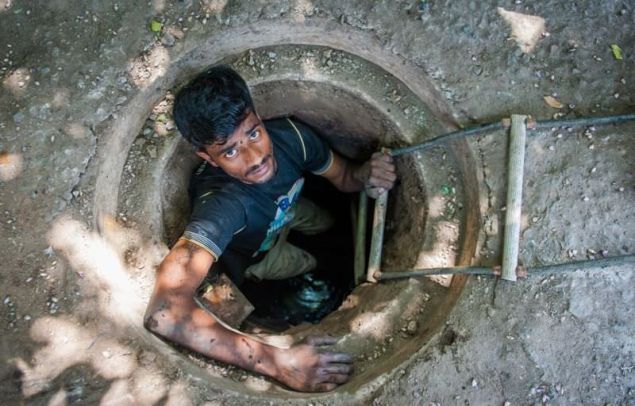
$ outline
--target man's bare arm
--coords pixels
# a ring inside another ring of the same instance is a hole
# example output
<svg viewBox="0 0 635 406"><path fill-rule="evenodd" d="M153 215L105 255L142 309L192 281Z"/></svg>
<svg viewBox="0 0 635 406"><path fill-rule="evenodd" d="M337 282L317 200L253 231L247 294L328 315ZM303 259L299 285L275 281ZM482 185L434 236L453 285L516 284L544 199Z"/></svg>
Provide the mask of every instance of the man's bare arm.
<svg viewBox="0 0 635 406"><path fill-rule="evenodd" d="M334 153L334 159L332 164L329 168L322 176L326 178L341 191L346 192L352 192L359 191L363 189L379 189L388 190L392 188L396 179L395 167L391 156L380 152L373 154L368 161L361 165L353 163L345 159Z"/></svg>
<svg viewBox="0 0 635 406"><path fill-rule="evenodd" d="M276 379L294 389L304 391L328 391L347 381L352 369L350 356L340 353L318 352L318 346L332 344L334 340L327 338L319 338L306 342L297 344L288 349L281 349L263 343L248 336L239 334L225 328L195 303L194 296L198 287L214 262L214 258L210 253L191 242L181 238L159 266L154 289L144 317L144 326L154 333L216 360L235 365Z"/></svg>

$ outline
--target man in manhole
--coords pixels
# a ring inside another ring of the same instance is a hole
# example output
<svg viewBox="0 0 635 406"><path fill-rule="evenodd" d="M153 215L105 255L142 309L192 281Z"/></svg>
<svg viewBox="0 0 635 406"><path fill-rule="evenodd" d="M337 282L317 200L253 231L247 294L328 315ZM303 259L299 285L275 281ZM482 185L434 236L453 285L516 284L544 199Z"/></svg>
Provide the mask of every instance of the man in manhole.
<svg viewBox="0 0 635 406"><path fill-rule="evenodd" d="M197 150L196 154L205 161L193 176L193 212L185 231L158 268L155 286L144 319L145 326L154 333L211 358L266 375L300 391L329 391L346 382L352 372L352 358L346 353L328 351L325 347L336 342L332 337L313 337L285 348L277 347L235 329L199 306L196 297L197 290L208 273L222 271L238 284L245 277L259 280L287 278L312 270L316 260L308 253L288 243L286 237L290 228L309 234L323 231L330 226L329 216L314 204L299 197L304 182L303 173L308 171L326 178L341 191L352 192L365 189L372 197L392 187L397 176L390 155L376 153L363 166L352 163L333 152L326 143L300 122L284 118L263 122L256 112L247 85L237 73L223 65L204 72L183 88L175 97L174 116L179 131Z"/></svg>

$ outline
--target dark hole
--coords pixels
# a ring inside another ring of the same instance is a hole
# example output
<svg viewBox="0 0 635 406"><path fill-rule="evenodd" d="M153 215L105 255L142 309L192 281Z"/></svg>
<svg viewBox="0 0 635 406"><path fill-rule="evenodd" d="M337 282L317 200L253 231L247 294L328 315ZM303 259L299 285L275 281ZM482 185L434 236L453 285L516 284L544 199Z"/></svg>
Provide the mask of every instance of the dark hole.
<svg viewBox="0 0 635 406"><path fill-rule="evenodd" d="M457 333L451 328L446 328L441 337L439 343L441 348L443 352L445 352L445 348L454 344L457 339Z"/></svg>
<svg viewBox="0 0 635 406"><path fill-rule="evenodd" d="M240 289L256 308L250 320L264 327L274 330L284 330L290 326L305 322L316 323L339 306L354 286L353 277L354 245L352 232L351 199L354 195L339 192L325 178L307 174L302 195L330 212L335 220L334 224L328 231L311 236L292 231L289 236L289 242L311 253L318 260L316 269L308 273L284 280L255 282L248 280L241 285Z"/></svg>

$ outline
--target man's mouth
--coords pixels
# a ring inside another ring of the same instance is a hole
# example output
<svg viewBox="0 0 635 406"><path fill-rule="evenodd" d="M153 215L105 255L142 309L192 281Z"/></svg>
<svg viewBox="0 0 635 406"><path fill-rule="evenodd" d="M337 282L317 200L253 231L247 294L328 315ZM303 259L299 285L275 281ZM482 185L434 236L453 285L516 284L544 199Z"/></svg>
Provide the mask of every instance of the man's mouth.
<svg viewBox="0 0 635 406"><path fill-rule="evenodd" d="M260 165L254 166L248 170L245 176L247 177L251 176L255 176L254 175L258 177L265 174L268 171L270 162L272 157L271 155L267 155L262 161Z"/></svg>

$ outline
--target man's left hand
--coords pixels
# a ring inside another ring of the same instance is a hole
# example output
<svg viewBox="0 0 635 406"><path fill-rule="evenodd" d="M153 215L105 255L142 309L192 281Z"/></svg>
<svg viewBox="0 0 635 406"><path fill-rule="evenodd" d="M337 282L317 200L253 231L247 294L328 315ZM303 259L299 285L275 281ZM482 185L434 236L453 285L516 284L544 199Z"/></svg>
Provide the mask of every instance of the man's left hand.
<svg viewBox="0 0 635 406"><path fill-rule="evenodd" d="M377 198L382 193L388 190L392 189L397 178L392 156L386 153L381 152L377 152L372 155L370 159L359 168L355 177L360 181L364 183L364 187L368 195L373 198Z"/></svg>

